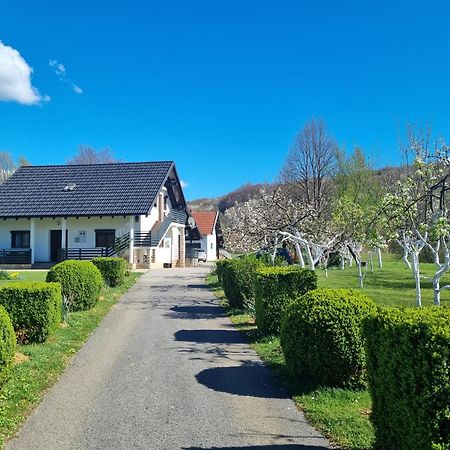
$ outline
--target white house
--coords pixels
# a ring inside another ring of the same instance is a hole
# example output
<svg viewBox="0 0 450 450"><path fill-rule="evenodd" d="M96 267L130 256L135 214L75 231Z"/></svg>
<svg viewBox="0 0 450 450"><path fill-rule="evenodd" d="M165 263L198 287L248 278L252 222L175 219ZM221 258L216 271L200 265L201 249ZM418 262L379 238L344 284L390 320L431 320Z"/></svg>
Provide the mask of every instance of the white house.
<svg viewBox="0 0 450 450"><path fill-rule="evenodd" d="M190 213L195 220L195 228L192 230L188 229L186 241L186 254L189 256L193 256L193 252L200 249L206 251L206 257L207 261L216 261L219 257L219 249L222 245L222 236L219 218L219 213L216 211L194 211Z"/></svg>
<svg viewBox="0 0 450 450"><path fill-rule="evenodd" d="M141 267L184 266L185 258L185 227L187 218L186 203L173 161L155 162L71 165L33 166L22 167L0 186L0 267L18 264L49 264L65 259L90 259L95 256L106 255L120 255L126 257L132 265Z"/></svg>

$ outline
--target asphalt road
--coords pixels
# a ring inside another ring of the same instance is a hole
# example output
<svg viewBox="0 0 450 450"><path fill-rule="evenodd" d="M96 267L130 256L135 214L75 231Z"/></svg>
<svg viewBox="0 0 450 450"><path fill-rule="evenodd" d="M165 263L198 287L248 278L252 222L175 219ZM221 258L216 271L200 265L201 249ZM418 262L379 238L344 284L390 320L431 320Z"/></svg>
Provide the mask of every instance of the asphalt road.
<svg viewBox="0 0 450 450"><path fill-rule="evenodd" d="M235 330L203 282L208 268L152 270L146 273L112 310L83 348L73 359L68 369L30 417L17 437L7 445L7 449L78 449L226 449L281 450L292 449L303 450L328 448L328 442L309 425L285 392L262 364L241 333Z"/></svg>

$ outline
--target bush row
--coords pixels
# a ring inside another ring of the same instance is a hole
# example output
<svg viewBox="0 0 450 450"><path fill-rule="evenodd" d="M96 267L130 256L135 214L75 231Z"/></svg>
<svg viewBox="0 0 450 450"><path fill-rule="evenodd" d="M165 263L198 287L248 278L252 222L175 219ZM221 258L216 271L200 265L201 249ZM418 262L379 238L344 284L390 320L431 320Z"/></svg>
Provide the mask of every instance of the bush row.
<svg viewBox="0 0 450 450"><path fill-rule="evenodd" d="M372 421L376 431L376 447L382 449L450 449L450 381L449 377L450 357L450 309L433 307L419 309L389 310L377 307L369 298L357 291L341 289L316 289L316 277L299 268L252 268L251 287L256 296L256 320L259 330L265 334L277 334L281 327L280 339L287 367L291 375L304 381L308 380L317 385L333 387L364 388L368 383L373 401ZM226 295L227 272L234 267L229 261L222 263L221 281ZM232 293L237 296L238 284ZM241 273L246 271L240 267Z"/></svg>
<svg viewBox="0 0 450 450"><path fill-rule="evenodd" d="M76 310L87 310L96 303L104 282L110 286L116 286L123 283L127 272L127 262L120 258L95 258L93 262L83 261L65 261L56 265L48 272L46 282L13 282L3 285L0 289L0 384L7 378L12 367L16 344L16 339L21 343L42 342L57 329L62 319L63 308L66 314L69 309ZM10 279L8 272L0 272L0 278L5 279Z"/></svg>

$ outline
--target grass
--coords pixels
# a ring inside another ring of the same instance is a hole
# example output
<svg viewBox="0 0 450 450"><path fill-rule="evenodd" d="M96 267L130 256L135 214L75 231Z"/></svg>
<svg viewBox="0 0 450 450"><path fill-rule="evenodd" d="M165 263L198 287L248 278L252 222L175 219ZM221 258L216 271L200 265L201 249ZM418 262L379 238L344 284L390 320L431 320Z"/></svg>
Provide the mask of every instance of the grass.
<svg viewBox="0 0 450 450"><path fill-rule="evenodd" d="M7 271L13 278L9 280L0 280L0 286L3 284L8 283L12 281L45 281L46 277L48 271L44 270L25 270L21 271Z"/></svg>
<svg viewBox="0 0 450 450"><path fill-rule="evenodd" d="M121 287L103 289L99 302L90 311L69 313L68 326L62 327L44 343L19 346L17 351L24 355L23 362L15 366L11 377L0 389L0 447L6 440L14 435L19 427L42 398L45 393L58 379L72 357L83 345L93 331L117 301L136 281L140 274L132 273ZM26 273L25 278L29 279L30 274Z"/></svg>
<svg viewBox="0 0 450 450"><path fill-rule="evenodd" d="M355 450L371 449L374 441L374 431L368 417L371 406L371 400L367 391L356 392L351 390L322 388L312 387L291 378L288 373L280 344L279 337L271 336L262 336L258 331L252 316L246 312L238 309L230 308L215 275L210 275L206 281L225 308L231 320L239 330L245 332L252 346L264 362L272 371L289 389L298 407L303 411L310 422L333 442L344 448Z"/></svg>
<svg viewBox="0 0 450 450"><path fill-rule="evenodd" d="M378 304L388 306L415 306L416 299L415 286L411 271L406 266L400 258L386 253L383 257L383 268L379 269L375 260L374 263L374 273L366 272L364 279L364 285L363 292L371 298ZM325 276L325 270L317 270L319 287L336 288L358 288L357 270L355 266L342 271L338 268L333 268L328 271L328 277ZM432 304L433 297L432 280L435 265L431 263L420 263L423 305ZM441 303L450 307L450 290L443 290L441 294ZM450 284L450 274L445 274L441 280L441 285Z"/></svg>

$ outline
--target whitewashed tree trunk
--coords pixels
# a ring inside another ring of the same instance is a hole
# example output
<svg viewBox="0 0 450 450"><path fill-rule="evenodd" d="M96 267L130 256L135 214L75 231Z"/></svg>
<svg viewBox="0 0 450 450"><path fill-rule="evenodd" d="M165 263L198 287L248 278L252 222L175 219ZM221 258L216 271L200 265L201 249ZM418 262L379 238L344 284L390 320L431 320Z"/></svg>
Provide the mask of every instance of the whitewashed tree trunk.
<svg viewBox="0 0 450 450"><path fill-rule="evenodd" d="M416 305L418 306L422 306L421 287L420 273L419 266L419 252L415 251L414 251L412 252L411 253L411 258L412 262L411 266L415 282L416 288Z"/></svg>
<svg viewBox="0 0 450 450"><path fill-rule="evenodd" d="M300 244L297 242L294 243L294 244L300 267L303 268L305 267L305 264Z"/></svg>
<svg viewBox="0 0 450 450"><path fill-rule="evenodd" d="M383 258L381 252L381 248L379 247L378 246L376 251L377 251L378 262L378 266L381 270L383 267Z"/></svg>
<svg viewBox="0 0 450 450"><path fill-rule="evenodd" d="M308 263L310 269L314 271L315 271L315 266L311 251L310 246L306 244L304 244L304 247Z"/></svg>
<svg viewBox="0 0 450 450"><path fill-rule="evenodd" d="M273 265L275 264L276 252L277 254L278 237L275 237L274 247L271 257L272 266Z"/></svg>
<svg viewBox="0 0 450 450"><path fill-rule="evenodd" d="M341 269L342 271L345 270L345 258L342 254L341 256Z"/></svg>
<svg viewBox="0 0 450 450"><path fill-rule="evenodd" d="M358 273L358 284L361 289L364 287L363 280L362 264L360 260L358 259L357 258L356 265L357 263Z"/></svg>
<svg viewBox="0 0 450 450"><path fill-rule="evenodd" d="M398 244L402 247L404 253L402 259L405 264L408 268L408 269L412 270L412 266L409 260L409 255L410 253L406 243L404 244L399 240L397 239Z"/></svg>
<svg viewBox="0 0 450 450"><path fill-rule="evenodd" d="M373 257L373 252L371 251L369 251L368 256L368 260L370 267L370 272L372 273L374 272Z"/></svg>

